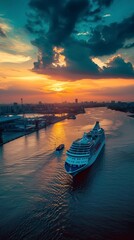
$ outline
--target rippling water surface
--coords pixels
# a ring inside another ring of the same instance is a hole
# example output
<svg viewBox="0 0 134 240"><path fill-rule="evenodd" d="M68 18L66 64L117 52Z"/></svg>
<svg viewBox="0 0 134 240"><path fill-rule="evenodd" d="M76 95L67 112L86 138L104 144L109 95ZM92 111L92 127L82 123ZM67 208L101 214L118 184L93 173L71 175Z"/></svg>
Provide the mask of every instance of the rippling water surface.
<svg viewBox="0 0 134 240"><path fill-rule="evenodd" d="M0 148L0 240L10 239L17 240L21 239L32 240L36 239L47 240L82 240L86 239L97 240L109 240L113 239L122 240L129 240L134 239L134 119L129 117L124 113L109 110L105 108L97 108L93 109L87 109L85 114L77 115L77 120L65 120L50 126L46 130L42 129L37 133L33 133L6 144ZM66 157L65 152L76 138L81 137L84 131L89 131L93 126L96 120L99 120L106 133L106 144L105 148L93 166L74 178L66 174L64 168L64 162ZM55 153L55 147L62 143L66 144L63 153Z"/></svg>

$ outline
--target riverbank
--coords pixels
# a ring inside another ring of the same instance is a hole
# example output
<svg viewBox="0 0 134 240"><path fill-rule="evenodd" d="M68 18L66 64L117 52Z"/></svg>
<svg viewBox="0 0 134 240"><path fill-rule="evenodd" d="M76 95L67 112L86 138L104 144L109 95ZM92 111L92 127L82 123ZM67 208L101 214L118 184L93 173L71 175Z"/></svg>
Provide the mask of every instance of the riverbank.
<svg viewBox="0 0 134 240"><path fill-rule="evenodd" d="M7 131L3 132L2 137L3 142L1 143L0 144L1 147L2 145L14 140L15 140L19 138L30 134L34 132L36 132L44 128L44 129L48 127L49 125L54 124L56 123L64 120L67 119L67 116L61 116L63 117L59 117L52 120L54 121L51 120L51 122L46 122L46 124L42 126L39 125L38 127L36 126L33 128L28 129L21 131L17 132L13 131Z"/></svg>
<svg viewBox="0 0 134 240"><path fill-rule="evenodd" d="M134 118L134 114L132 115L127 115L130 117Z"/></svg>
<svg viewBox="0 0 134 240"><path fill-rule="evenodd" d="M134 163L133 159L134 153L133 145L134 133L134 121L130 118L118 111L113 111L103 108L86 109L86 113L77 115L76 120L66 120L54 125L47 127L46 130L39 131L39 134L34 133L26 137L20 138L0 148L0 211L1 215L0 222L0 239L8 239L12 240L23 239L38 239L43 240L62 239L66 240L69 239L73 240L80 239L105 240L134 239L134 231L133 224L134 209L133 205L134 199ZM91 167L84 172L74 178L66 173L64 167L66 151L74 140L80 138L83 134L91 129L98 117L106 134L106 145L104 150L100 156ZM65 149L59 154L55 152L56 146L62 143L65 143Z"/></svg>

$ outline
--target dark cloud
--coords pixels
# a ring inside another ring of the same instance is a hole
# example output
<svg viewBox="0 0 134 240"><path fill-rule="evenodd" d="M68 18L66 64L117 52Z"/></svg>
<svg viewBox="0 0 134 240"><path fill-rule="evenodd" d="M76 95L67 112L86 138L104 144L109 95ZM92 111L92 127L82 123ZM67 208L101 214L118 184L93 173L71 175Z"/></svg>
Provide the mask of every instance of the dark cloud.
<svg viewBox="0 0 134 240"><path fill-rule="evenodd" d="M94 29L92 31L92 37L89 39L88 44L89 42L90 54L93 56L102 56L106 55L113 54L119 49L124 47L125 43L125 41L134 37L134 30L133 32L134 26L134 15L130 16L132 17L127 18L120 23L113 23L108 26L98 26Z"/></svg>
<svg viewBox="0 0 134 240"><path fill-rule="evenodd" d="M51 67L49 66L45 68L39 68L37 65L37 69L34 69L34 71L38 72L38 73L47 75L51 75L52 79L55 79L57 75L57 80L64 81L65 79L69 81L92 78L98 79L105 78L126 78L126 79L130 78L134 79L134 69L131 63L129 62L125 62L124 59L118 56L110 60L103 69L101 69L92 61L88 58L88 54L85 48L85 52L82 53L82 50L78 44L78 48L73 48L73 45L68 48L66 54L68 57L67 67ZM35 63L39 65L39 62Z"/></svg>
<svg viewBox="0 0 134 240"><path fill-rule="evenodd" d="M90 1L90 9L88 11L88 16L90 17L94 16L93 17L93 19L91 18L90 20L92 21L94 20L92 19L96 20L97 21L102 19L102 16L100 16L102 10L106 7L108 7L112 4L113 0L93 0L95 1Z"/></svg>
<svg viewBox="0 0 134 240"><path fill-rule="evenodd" d="M105 5L103 6L109 7L113 1L114 0L94 0L94 2L95 2L100 6Z"/></svg>
<svg viewBox="0 0 134 240"><path fill-rule="evenodd" d="M41 54L42 67L44 68L50 65L51 65L54 60L54 55L53 46L55 45L50 44L52 43L48 41L45 37L41 36L42 37L37 38L33 41L32 42L33 45L36 46ZM40 63L39 59L37 63L35 63L36 69L37 69Z"/></svg>
<svg viewBox="0 0 134 240"><path fill-rule="evenodd" d="M134 42L132 43L127 44L123 47L127 49L134 47Z"/></svg>
<svg viewBox="0 0 134 240"><path fill-rule="evenodd" d="M40 33L45 33L43 32L47 31L47 38L52 43L50 44L58 45L65 41L67 37L69 37L73 30L78 20L83 16L87 14L87 12L89 5L89 1L87 0L70 0L66 1L60 0L54 1L56 0L44 0L46 1L40 0L31 0L29 4L31 8L35 10L36 14L35 16L37 15L40 22L44 21L42 24L42 28L40 29ZM27 26L32 32L37 31L38 25L40 25L35 22L35 18L33 22L29 20L29 22ZM32 26L30 23L32 22Z"/></svg>
<svg viewBox="0 0 134 240"><path fill-rule="evenodd" d="M65 67L56 67L51 66L44 68L39 68L38 66L39 62L35 62L35 68L32 70L34 71L38 72L37 73L46 75L51 76L51 79L56 79L60 81L71 81L80 80L86 78L98 78L99 74L99 67L93 62L89 59L89 62L83 61L86 62L86 66L84 66L84 63L80 68L80 65L78 61L77 62L73 61L70 60L69 63L70 63L69 66Z"/></svg>
<svg viewBox="0 0 134 240"><path fill-rule="evenodd" d="M31 43L38 48L41 53L42 57L41 58L41 62L39 61L34 63L34 67L35 71L40 70L39 72L44 72L44 68L46 73L50 71L56 73L63 72L66 70L60 68L54 69L51 65L54 60L54 56L55 54L53 50L53 46L63 46L67 55L65 54L68 65L66 69L69 73L75 74L77 71L80 72L80 68L82 69L81 73L94 72L94 67L97 71L97 66L92 62L86 54L86 67L84 64L80 64L77 59L75 63L74 60L70 59L68 46L72 45L69 43L73 40L69 37L75 30L75 25L84 17L88 15L88 11L90 4L88 0L73 0L63 1L59 0L57 1L53 0L49 1L35 0L31 0L29 4L31 8L35 10L34 17L30 18L33 20L28 20L27 29L33 33L37 33L38 37ZM44 20L44 22L41 21L37 22L40 18ZM76 51L76 55L79 55L78 51ZM88 64L89 69L90 70L86 69ZM39 22L41 23L39 28ZM34 19L37 15L36 20ZM77 46L73 45L74 48ZM77 41L76 43L78 48ZM40 63L42 62L42 66ZM40 68L41 65L41 70Z"/></svg>
<svg viewBox="0 0 134 240"><path fill-rule="evenodd" d="M66 58L67 62L67 66L66 70L74 75L79 75L81 79L82 78L86 78L90 76L92 76L92 78L95 74L95 76L99 74L99 68L89 57L89 51L85 44L81 42L81 46L78 41L71 41L65 48L65 53L64 51ZM74 79L74 76L73 77ZM78 76L77 77L78 79Z"/></svg>
<svg viewBox="0 0 134 240"><path fill-rule="evenodd" d="M6 36L6 35L2 28L0 26L0 37L1 37L5 38Z"/></svg>
<svg viewBox="0 0 134 240"><path fill-rule="evenodd" d="M130 78L134 78L134 70L132 64L129 62L125 62L124 59L118 56L118 57L113 58L109 63L108 62L106 67L103 67L103 71L102 73L105 77L105 75L109 77L118 77L116 78L121 77Z"/></svg>
<svg viewBox="0 0 134 240"><path fill-rule="evenodd" d="M51 51L49 55L47 50L51 48L47 48L45 52L48 54L48 60L44 55L41 59L34 63L34 71L36 71L39 73L43 74L50 75L54 77L58 76L58 79L61 80L61 79L65 80L65 78L70 81L72 80L76 80L84 78L88 78L89 76L93 78L97 76L99 73L99 69L98 65L93 62L89 57L89 51L84 42L81 42L81 44L78 42L74 40L70 41L70 40L64 45L65 49L63 53L65 55L66 65L65 67L59 67L61 66L54 67L51 63L53 56L53 51ZM42 48L44 52L43 45L42 47ZM63 57L62 53L61 54Z"/></svg>
<svg viewBox="0 0 134 240"><path fill-rule="evenodd" d="M29 5L31 10L28 15L27 29L36 37L32 42L32 43L39 51L38 61L34 63L34 67L33 71L43 74L49 75L60 80L67 78L68 80L73 79L71 80L86 78L99 78L111 76L120 77L118 76L127 77L133 77L133 68L131 63L127 63L121 58L116 58L109 63L103 70L91 60L91 57L96 56L95 57L113 54L119 49L124 47L127 40L131 39L134 35L133 28L134 30L134 15L124 20L120 23L113 23L109 25L100 25L91 30L90 23L95 21L96 22L100 21L102 17L101 14L103 9L108 7L112 4L113 0L97 0L93 1L87 0L44 0L30 0ZM83 23L87 24L90 34L90 38L85 41L84 40L80 40L76 37L79 32L77 26ZM59 66L58 59L60 56L65 57L66 66ZM62 53L55 53L54 47L65 49Z"/></svg>

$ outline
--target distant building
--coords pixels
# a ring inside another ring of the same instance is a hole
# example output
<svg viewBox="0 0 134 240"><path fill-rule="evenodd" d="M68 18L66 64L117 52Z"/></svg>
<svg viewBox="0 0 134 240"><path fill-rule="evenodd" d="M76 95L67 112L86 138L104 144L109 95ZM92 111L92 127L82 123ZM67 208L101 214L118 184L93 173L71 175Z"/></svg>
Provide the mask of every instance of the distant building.
<svg viewBox="0 0 134 240"><path fill-rule="evenodd" d="M40 100L38 104L40 105L44 105L43 104Z"/></svg>
<svg viewBox="0 0 134 240"><path fill-rule="evenodd" d="M10 130L15 129L15 127L18 121L22 119L20 116L2 116L4 117L0 117L0 127L4 130Z"/></svg>
<svg viewBox="0 0 134 240"><path fill-rule="evenodd" d="M112 99L111 104L115 104L115 100L113 100Z"/></svg>
<svg viewBox="0 0 134 240"><path fill-rule="evenodd" d="M76 103L78 103L78 99L76 97L75 102Z"/></svg>

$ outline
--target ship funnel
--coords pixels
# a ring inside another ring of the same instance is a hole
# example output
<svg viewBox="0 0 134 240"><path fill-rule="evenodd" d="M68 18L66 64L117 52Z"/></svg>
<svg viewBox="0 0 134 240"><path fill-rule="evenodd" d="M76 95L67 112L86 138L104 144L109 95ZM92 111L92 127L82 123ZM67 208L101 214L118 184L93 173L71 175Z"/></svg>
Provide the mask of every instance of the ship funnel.
<svg viewBox="0 0 134 240"><path fill-rule="evenodd" d="M96 123L93 129L94 130L100 129L99 121L96 121Z"/></svg>

